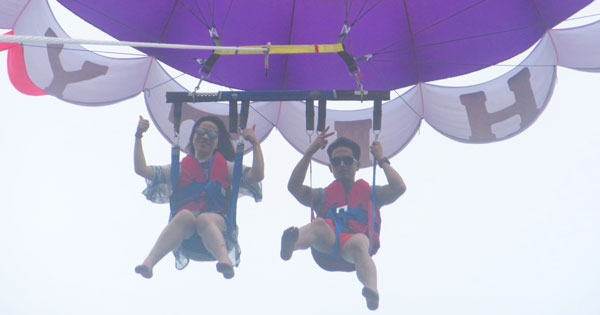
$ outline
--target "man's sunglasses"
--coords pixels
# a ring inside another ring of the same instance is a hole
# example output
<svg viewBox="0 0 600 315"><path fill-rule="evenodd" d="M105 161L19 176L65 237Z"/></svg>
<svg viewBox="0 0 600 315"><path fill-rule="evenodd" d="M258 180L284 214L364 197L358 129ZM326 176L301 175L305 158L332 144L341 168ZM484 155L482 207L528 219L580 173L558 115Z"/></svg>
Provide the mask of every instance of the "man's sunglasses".
<svg viewBox="0 0 600 315"><path fill-rule="evenodd" d="M208 135L209 140L213 140L217 138L218 137L218 133L215 131L210 129L202 128L198 127L195 131L197 135L197 136L202 137L205 135Z"/></svg>
<svg viewBox="0 0 600 315"><path fill-rule="evenodd" d="M342 162L346 165L349 166L353 164L355 160L352 156L345 156L343 157L336 157L331 159L330 161L332 165L336 167L340 166Z"/></svg>

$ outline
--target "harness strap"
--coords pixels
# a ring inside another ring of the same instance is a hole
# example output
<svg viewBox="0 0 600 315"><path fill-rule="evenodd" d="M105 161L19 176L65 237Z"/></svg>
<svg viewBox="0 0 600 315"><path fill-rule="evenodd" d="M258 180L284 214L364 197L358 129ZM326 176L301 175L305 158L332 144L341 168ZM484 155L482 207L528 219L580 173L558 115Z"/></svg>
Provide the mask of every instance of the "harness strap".
<svg viewBox="0 0 600 315"><path fill-rule="evenodd" d="M250 100L244 100L242 101L241 102L241 108L239 118L240 122L239 120L240 129L243 130L247 128L247 125L249 113Z"/></svg>
<svg viewBox="0 0 600 315"><path fill-rule="evenodd" d="M344 46L340 43L336 43L334 44L323 44L301 45L269 45L269 54L294 54L317 53L339 53L344 51ZM222 50L216 49L213 54L222 55L262 54L266 53L264 51L248 50ZM238 46L241 48L265 48L265 45L255 45L253 46Z"/></svg>
<svg viewBox="0 0 600 315"><path fill-rule="evenodd" d="M349 53L345 51L340 51L342 52L338 52L339 57L340 56L347 66L350 73L354 73L359 71L359 69L356 63L356 61Z"/></svg>
<svg viewBox="0 0 600 315"><path fill-rule="evenodd" d="M382 99L376 99L374 100L373 113L373 131L378 133L381 129L382 115Z"/></svg>
<svg viewBox="0 0 600 315"><path fill-rule="evenodd" d="M213 50L212 54L210 55L208 59L202 62L202 67L200 71L202 73L206 73L204 74L209 75L214 65L215 65L221 54L217 53L217 50ZM213 42L215 46L221 46L221 41L219 36L214 27L210 29L209 28L209 33Z"/></svg>
<svg viewBox="0 0 600 315"><path fill-rule="evenodd" d="M344 223L349 219L355 220L362 224L367 223L368 217L368 213L366 216L360 204L358 208L352 208L347 206L339 207L335 203L326 213L323 218L336 219L342 219Z"/></svg>
<svg viewBox="0 0 600 315"><path fill-rule="evenodd" d="M232 177L230 207L226 222L228 229L229 236L233 236L235 232L234 230L237 225L236 221L237 211L237 201L239 192L239 188L242 175L242 168L244 149L244 143L243 139L239 133L239 126L245 128L247 124L249 104L249 102L242 101L242 106L240 115L238 116L237 100L229 100L229 133L238 133L239 140L236 146L233 171Z"/></svg>
<svg viewBox="0 0 600 315"><path fill-rule="evenodd" d="M236 226L237 201L239 190L240 183L242 175L242 167L244 148L244 143L240 141L236 147L236 151L234 165L232 183L232 190L229 214L226 219L229 233L233 233L234 229Z"/></svg>
<svg viewBox="0 0 600 315"><path fill-rule="evenodd" d="M369 228L368 232L369 238L369 253L371 253L373 249L374 244L373 240L374 232L375 210L377 205L376 190L376 174L377 160L374 159L373 164L373 178L371 188L371 194L372 200L371 211L369 211ZM373 132L375 135L375 140L377 140L379 136L381 128L382 112L382 101L383 100L379 99L374 100L373 115Z"/></svg>
<svg viewBox="0 0 600 315"><path fill-rule="evenodd" d="M180 148L178 143L179 135L182 113L182 102L173 103L173 112L174 120L173 124L175 139L176 139L175 143L172 148L171 153L171 167L170 176L173 192L173 193L170 199L170 218L173 218L177 210L173 196L176 191L179 178L180 166Z"/></svg>
<svg viewBox="0 0 600 315"><path fill-rule="evenodd" d="M175 200L175 204L178 208L191 202L197 202L201 200L206 200L208 203L207 209L221 209L225 208L225 193L219 182L215 181L211 181L203 183L198 182L194 180L192 184L177 188L177 192L173 197Z"/></svg>
<svg viewBox="0 0 600 315"><path fill-rule="evenodd" d="M364 212L362 211L362 207L356 208L351 208L347 206L342 207L338 207L336 203L334 206L328 210L324 217L332 220L335 230L335 239L334 252L338 253L340 249L339 246L339 236L343 231L344 226L346 226L349 219L353 219L363 224L367 221L369 216L365 216Z"/></svg>
<svg viewBox="0 0 600 315"><path fill-rule="evenodd" d="M238 102L234 100L230 100L229 103L229 132L232 133L237 133L238 131L238 115L237 106Z"/></svg>
<svg viewBox="0 0 600 315"><path fill-rule="evenodd" d="M179 177L180 167L180 150L179 146L173 146L171 153L171 167L170 172L171 186L173 190L170 200L170 218L173 218L178 209L175 198L173 197L177 192L177 186Z"/></svg>
<svg viewBox="0 0 600 315"><path fill-rule="evenodd" d="M315 114L314 107L314 99L307 99L305 102L305 112L306 128L306 132L308 136L308 141L309 147L312 143L312 136L314 133L315 126L314 125L314 118ZM312 222L315 218L315 213L316 209L314 209L313 201L313 186L312 157L309 162L309 166L310 172L309 176L310 190L310 197L311 195L310 206L311 210L310 222Z"/></svg>
<svg viewBox="0 0 600 315"><path fill-rule="evenodd" d="M373 179L371 187L371 194L372 200L371 211L368 212L368 223L369 249L369 253L372 253L373 248L374 244L374 226L375 220L376 198L376 185L375 187L376 179L376 168L377 162L375 159L373 166Z"/></svg>
<svg viewBox="0 0 600 315"><path fill-rule="evenodd" d="M359 209L352 208L348 208L342 211L335 211L339 209L336 204L326 213L325 218L331 218L334 224L335 232L334 254L333 255L318 251L313 246L311 250L314 258L318 265L322 268L329 271L355 271L355 265L346 261L340 256L338 255L339 251L339 237L343 230L344 225L349 218L352 218L362 222L367 220L366 216L360 207Z"/></svg>
<svg viewBox="0 0 600 315"><path fill-rule="evenodd" d="M348 25L346 21L343 27L338 38L338 44L342 45L342 50L338 52L338 54L346 64L350 73L360 72L356 62L355 58L353 57L348 53L343 45L343 42L346 38L352 27L352 25Z"/></svg>
<svg viewBox="0 0 600 315"><path fill-rule="evenodd" d="M305 106L306 126L306 130L307 132L312 131L314 131L314 104L314 100L306 100ZM310 141L309 139L309 143L310 145Z"/></svg>
<svg viewBox="0 0 600 315"><path fill-rule="evenodd" d="M317 131L319 132L323 132L326 126L326 115L327 111L326 107L327 103L327 100L322 99L318 99L318 116Z"/></svg>
<svg viewBox="0 0 600 315"><path fill-rule="evenodd" d="M316 217L315 214L317 210L317 209L314 208L313 189L313 183L312 160L309 162L310 174L310 181L309 179L310 185L310 193L311 197L310 206L311 210L310 211L311 216L310 217L310 222L312 222L315 218ZM310 146L311 139L309 135L309 144Z"/></svg>

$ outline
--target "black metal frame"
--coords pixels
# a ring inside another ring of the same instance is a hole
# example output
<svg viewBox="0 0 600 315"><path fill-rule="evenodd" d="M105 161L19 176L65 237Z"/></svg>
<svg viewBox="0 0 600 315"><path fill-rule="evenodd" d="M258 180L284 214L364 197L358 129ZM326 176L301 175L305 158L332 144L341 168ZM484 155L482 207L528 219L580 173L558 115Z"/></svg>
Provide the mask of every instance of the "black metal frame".
<svg viewBox="0 0 600 315"><path fill-rule="evenodd" d="M284 91L275 90L271 91L226 91L211 93L173 92L166 92L166 98L168 103L188 102L207 102L230 101L292 101L323 100L342 101L346 100L357 101L372 101L379 100L381 101L390 99L390 91L362 91L364 92L349 90L318 90L314 91L308 90L302 90Z"/></svg>

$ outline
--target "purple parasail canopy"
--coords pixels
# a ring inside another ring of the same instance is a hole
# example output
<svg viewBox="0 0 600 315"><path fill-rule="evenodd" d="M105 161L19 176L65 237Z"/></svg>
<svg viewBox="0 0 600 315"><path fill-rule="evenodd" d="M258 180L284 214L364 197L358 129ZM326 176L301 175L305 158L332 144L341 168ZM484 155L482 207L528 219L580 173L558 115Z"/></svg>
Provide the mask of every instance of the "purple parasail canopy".
<svg viewBox="0 0 600 315"><path fill-rule="evenodd" d="M366 90L389 90L464 74L484 68L510 58L526 50L543 36L545 32L589 4L592 0L357 0L305 0L301 1L255 0L59 0L66 7L77 15L119 40L202 45L215 45L209 31L214 26L222 45L230 46L306 44L336 44L345 25L350 28L342 42L345 50L358 67L360 80ZM269 73L265 77L265 57L261 55L223 55L216 61L207 81L237 89L250 90L295 90L356 89L357 85L348 65L337 53L319 53L315 54L273 55L269 56ZM202 67L197 59L207 60L212 51L155 49L139 49L176 69L198 78Z"/></svg>

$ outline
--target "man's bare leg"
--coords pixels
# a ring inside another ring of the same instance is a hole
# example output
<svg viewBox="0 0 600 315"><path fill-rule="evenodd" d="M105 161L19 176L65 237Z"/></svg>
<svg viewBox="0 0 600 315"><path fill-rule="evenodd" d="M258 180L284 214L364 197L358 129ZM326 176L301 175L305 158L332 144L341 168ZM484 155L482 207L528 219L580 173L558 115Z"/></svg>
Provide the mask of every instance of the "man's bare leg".
<svg viewBox="0 0 600 315"><path fill-rule="evenodd" d="M312 246L323 252L331 252L332 249L335 243L335 234L326 221L321 218L317 218L310 223L300 228L292 227L285 230L282 236L281 250L280 255L283 260L288 260L291 258L293 251L301 249L306 249Z"/></svg>
<svg viewBox="0 0 600 315"><path fill-rule="evenodd" d="M377 275L375 263L368 252L369 246L369 238L363 234L354 234L342 247L342 257L346 260L355 264L356 271L358 279L364 286L362 293L367 302L367 306L370 310L374 310L378 308L379 300L379 295L377 289Z"/></svg>

